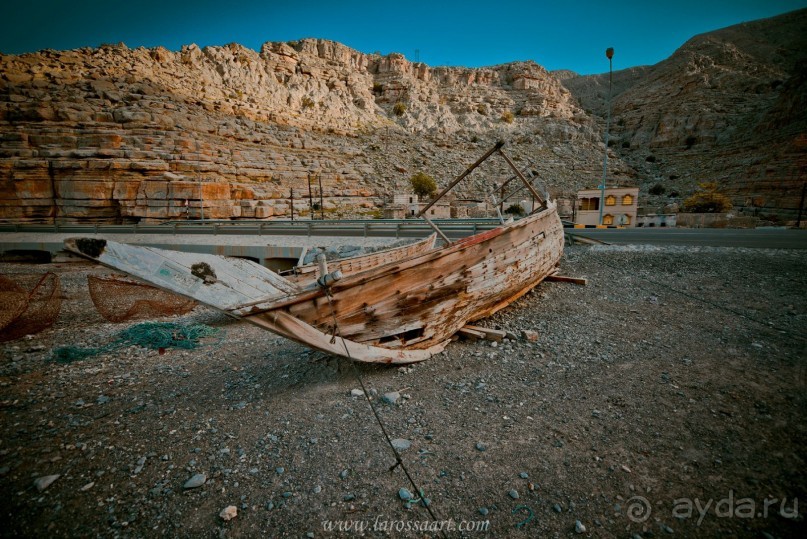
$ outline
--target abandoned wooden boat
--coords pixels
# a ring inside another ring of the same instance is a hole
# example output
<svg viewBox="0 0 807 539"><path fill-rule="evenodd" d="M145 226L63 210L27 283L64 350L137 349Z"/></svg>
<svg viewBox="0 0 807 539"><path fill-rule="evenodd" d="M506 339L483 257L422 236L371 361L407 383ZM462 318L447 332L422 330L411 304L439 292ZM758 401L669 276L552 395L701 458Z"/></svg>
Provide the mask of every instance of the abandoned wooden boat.
<svg viewBox="0 0 807 539"><path fill-rule="evenodd" d="M563 228L554 203L539 194L502 151L500 142L435 198L435 202L495 151L500 153L541 204L523 220L504 222L496 228L451 243L425 215L428 205L420 213L443 239L443 244L435 247L435 235L410 245L334 262L330 272L321 258L318 272L307 266L293 279L285 278L258 264L244 259L163 250L89 238L66 240L67 249L164 289L186 296L317 350L359 361L401 364L422 361L442 351L455 333L468 323L487 317L515 301L556 270L564 246Z"/></svg>

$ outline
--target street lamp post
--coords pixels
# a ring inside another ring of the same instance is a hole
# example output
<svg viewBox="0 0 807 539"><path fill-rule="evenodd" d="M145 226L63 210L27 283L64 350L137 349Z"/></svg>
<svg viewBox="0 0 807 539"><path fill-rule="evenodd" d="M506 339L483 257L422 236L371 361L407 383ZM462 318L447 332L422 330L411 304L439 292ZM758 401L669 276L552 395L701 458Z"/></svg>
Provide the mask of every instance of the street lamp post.
<svg viewBox="0 0 807 539"><path fill-rule="evenodd" d="M607 102L607 120L605 134L605 142L604 161L602 182L600 187L601 189L601 193L599 213L599 224L603 225L603 211L604 205L607 169L609 135L611 115L612 76L612 60L614 52L613 48L610 47L606 49L606 56L609 61L609 86Z"/></svg>

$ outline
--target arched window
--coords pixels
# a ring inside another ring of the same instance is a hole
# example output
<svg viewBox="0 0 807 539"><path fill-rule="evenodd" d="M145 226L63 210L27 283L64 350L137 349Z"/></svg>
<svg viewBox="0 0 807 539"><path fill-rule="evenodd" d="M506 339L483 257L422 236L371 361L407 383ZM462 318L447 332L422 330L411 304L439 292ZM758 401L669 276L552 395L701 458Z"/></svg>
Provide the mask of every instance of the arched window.
<svg viewBox="0 0 807 539"><path fill-rule="evenodd" d="M633 199L632 195L628 194L627 194L623 196L622 201L622 205L626 205L628 206L633 204Z"/></svg>
<svg viewBox="0 0 807 539"><path fill-rule="evenodd" d="M616 197L612 195L608 195L606 198L605 203L606 206L614 206L616 203Z"/></svg>
<svg viewBox="0 0 807 539"><path fill-rule="evenodd" d="M630 225L631 223L631 216L627 214L624 214L622 218L622 224L625 225Z"/></svg>
<svg viewBox="0 0 807 539"><path fill-rule="evenodd" d="M614 221L613 215L609 214L604 214L602 224L605 225L613 225L613 219Z"/></svg>

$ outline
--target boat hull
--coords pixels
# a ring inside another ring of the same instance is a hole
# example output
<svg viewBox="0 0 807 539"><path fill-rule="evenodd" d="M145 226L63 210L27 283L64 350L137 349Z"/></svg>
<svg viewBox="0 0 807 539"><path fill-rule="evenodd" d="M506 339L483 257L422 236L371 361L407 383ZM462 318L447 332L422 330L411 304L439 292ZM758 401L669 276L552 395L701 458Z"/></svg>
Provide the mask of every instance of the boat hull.
<svg viewBox="0 0 807 539"><path fill-rule="evenodd" d="M433 236L416 244L333 264L348 274L324 288L312 277L292 282L253 262L214 255L177 252L92 238L71 239L64 242L67 249L164 289L186 296L317 350L359 361L389 363L410 363L424 360L440 352L460 328L507 306L555 271L563 252L563 228L554 204L549 203L544 209L528 217L438 248L432 248Z"/></svg>
<svg viewBox="0 0 807 539"><path fill-rule="evenodd" d="M438 351L464 325L488 316L512 303L539 283L557 267L563 250L563 227L552 204L547 209L524 219L459 241L448 246L353 275L332 285L326 292L307 293L279 302L274 306L256 305L242 314L252 322L262 326L282 312L325 335L340 335L351 342L392 351ZM295 338L292 331L285 331L286 337Z"/></svg>

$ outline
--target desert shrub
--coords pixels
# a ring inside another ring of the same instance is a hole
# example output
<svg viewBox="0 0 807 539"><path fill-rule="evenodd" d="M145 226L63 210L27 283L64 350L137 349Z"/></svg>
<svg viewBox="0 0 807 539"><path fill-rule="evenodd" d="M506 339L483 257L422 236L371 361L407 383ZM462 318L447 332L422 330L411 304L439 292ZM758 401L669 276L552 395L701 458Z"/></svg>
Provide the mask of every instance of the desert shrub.
<svg viewBox="0 0 807 539"><path fill-rule="evenodd" d="M717 182L699 183L699 187L694 194L684 200L683 205L684 211L695 213L722 213L732 209L732 204L728 196L718 190Z"/></svg>
<svg viewBox="0 0 807 539"><path fill-rule="evenodd" d="M514 115L510 110L506 110L502 113L501 118L501 120L505 122L505 123L512 124L514 120Z"/></svg>
<svg viewBox="0 0 807 539"><path fill-rule="evenodd" d="M378 83L377 82L373 84L372 89L373 94L377 95L381 95L383 92L383 85L380 83Z"/></svg>
<svg viewBox="0 0 807 539"><path fill-rule="evenodd" d="M650 155L646 157L646 162L652 163L656 162L656 158L654 155Z"/></svg>
<svg viewBox="0 0 807 539"><path fill-rule="evenodd" d="M401 102L397 102L393 107L393 112L396 116L400 117L404 115L407 110L407 108L405 104Z"/></svg>
<svg viewBox="0 0 807 539"><path fill-rule="evenodd" d="M421 198L432 198L437 191L437 185L434 179L430 176L422 172L419 172L410 178L410 182L413 192Z"/></svg>
<svg viewBox="0 0 807 539"><path fill-rule="evenodd" d="M301 99L302 109L306 109L314 107L314 100L308 96L303 96L302 101Z"/></svg>
<svg viewBox="0 0 807 539"><path fill-rule="evenodd" d="M666 190L664 186L659 183L657 183L648 190L649 194L654 195L662 195L664 194Z"/></svg>
<svg viewBox="0 0 807 539"><path fill-rule="evenodd" d="M697 143L697 138L694 136L689 135L685 140L686 149L689 149Z"/></svg>

